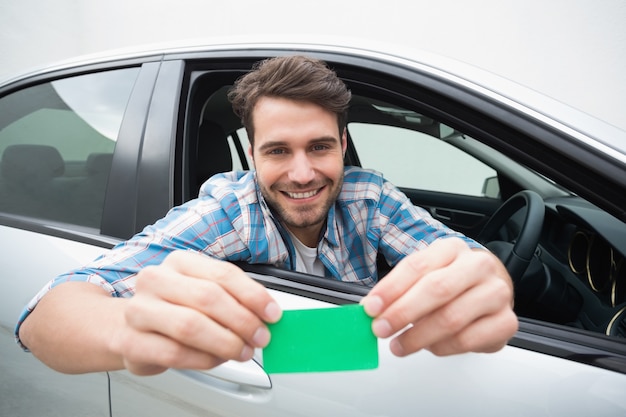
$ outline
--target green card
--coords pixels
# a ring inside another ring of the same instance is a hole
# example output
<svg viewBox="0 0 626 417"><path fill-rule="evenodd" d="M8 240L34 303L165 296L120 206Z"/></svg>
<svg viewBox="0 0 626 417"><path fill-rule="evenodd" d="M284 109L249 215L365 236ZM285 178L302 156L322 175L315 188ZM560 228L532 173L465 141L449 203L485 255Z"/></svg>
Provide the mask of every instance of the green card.
<svg viewBox="0 0 626 417"><path fill-rule="evenodd" d="M286 310L278 323L268 325L271 333L271 341L263 352L263 365L266 373L320 372L373 369L378 367L378 348L377 339L371 330L372 318L367 315L361 305L355 304L332 308L301 310Z"/></svg>

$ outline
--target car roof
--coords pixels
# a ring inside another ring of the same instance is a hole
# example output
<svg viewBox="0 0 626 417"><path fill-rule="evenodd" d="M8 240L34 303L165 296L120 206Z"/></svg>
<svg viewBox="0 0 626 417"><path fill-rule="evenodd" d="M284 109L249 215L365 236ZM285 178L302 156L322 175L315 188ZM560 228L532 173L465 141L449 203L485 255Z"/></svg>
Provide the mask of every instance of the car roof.
<svg viewBox="0 0 626 417"><path fill-rule="evenodd" d="M626 165L626 131L603 121L591 115L513 81L463 62L422 50L368 41L366 45L361 40L348 38L340 39L334 37L325 42L318 36L313 43L305 36L289 42L268 39L256 40L245 37L227 37L143 45L81 56L28 71L22 74L0 81L0 89L23 79L61 70L67 70L75 67L134 59L160 61L172 56L180 57L185 54L226 53L240 52L248 57L253 50L261 56L279 53L326 53L363 58L412 69L453 83L492 99L566 133L586 145Z"/></svg>

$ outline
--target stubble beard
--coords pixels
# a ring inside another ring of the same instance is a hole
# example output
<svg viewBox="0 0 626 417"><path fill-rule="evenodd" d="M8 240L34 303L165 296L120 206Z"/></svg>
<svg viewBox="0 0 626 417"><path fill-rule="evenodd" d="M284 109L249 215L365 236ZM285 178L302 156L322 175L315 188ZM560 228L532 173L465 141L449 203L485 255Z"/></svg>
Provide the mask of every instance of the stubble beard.
<svg viewBox="0 0 626 417"><path fill-rule="evenodd" d="M273 185L268 189L264 184L258 183L261 193L267 204L287 227L292 228L307 228L325 223L331 206L334 204L341 190L343 182L343 171L340 177L336 183L329 179L326 180L325 184L321 184L319 188L324 185L330 190L327 199L321 204L318 203L299 207L292 207L288 208L281 204L273 195L281 193L275 189L278 184ZM291 187L290 190L297 192L299 187ZM307 184L308 189L312 188Z"/></svg>

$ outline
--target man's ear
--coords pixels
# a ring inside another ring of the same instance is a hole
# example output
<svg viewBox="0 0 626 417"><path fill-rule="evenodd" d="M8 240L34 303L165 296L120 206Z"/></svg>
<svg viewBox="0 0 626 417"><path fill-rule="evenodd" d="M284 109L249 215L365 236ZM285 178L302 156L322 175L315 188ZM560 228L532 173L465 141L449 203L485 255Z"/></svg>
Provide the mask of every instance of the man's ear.
<svg viewBox="0 0 626 417"><path fill-rule="evenodd" d="M347 128L344 128L342 136L342 155L344 158L347 150Z"/></svg>

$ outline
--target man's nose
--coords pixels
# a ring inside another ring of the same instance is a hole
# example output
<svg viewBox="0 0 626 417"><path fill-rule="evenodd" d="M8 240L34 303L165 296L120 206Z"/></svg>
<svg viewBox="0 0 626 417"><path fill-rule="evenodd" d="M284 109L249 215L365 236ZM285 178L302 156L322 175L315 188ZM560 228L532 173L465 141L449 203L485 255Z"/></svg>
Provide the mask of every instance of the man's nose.
<svg viewBox="0 0 626 417"><path fill-rule="evenodd" d="M303 152L299 153L296 153L292 159L290 168L288 176L290 181L301 184L306 184L314 180L315 176L315 172L312 164L307 154Z"/></svg>

